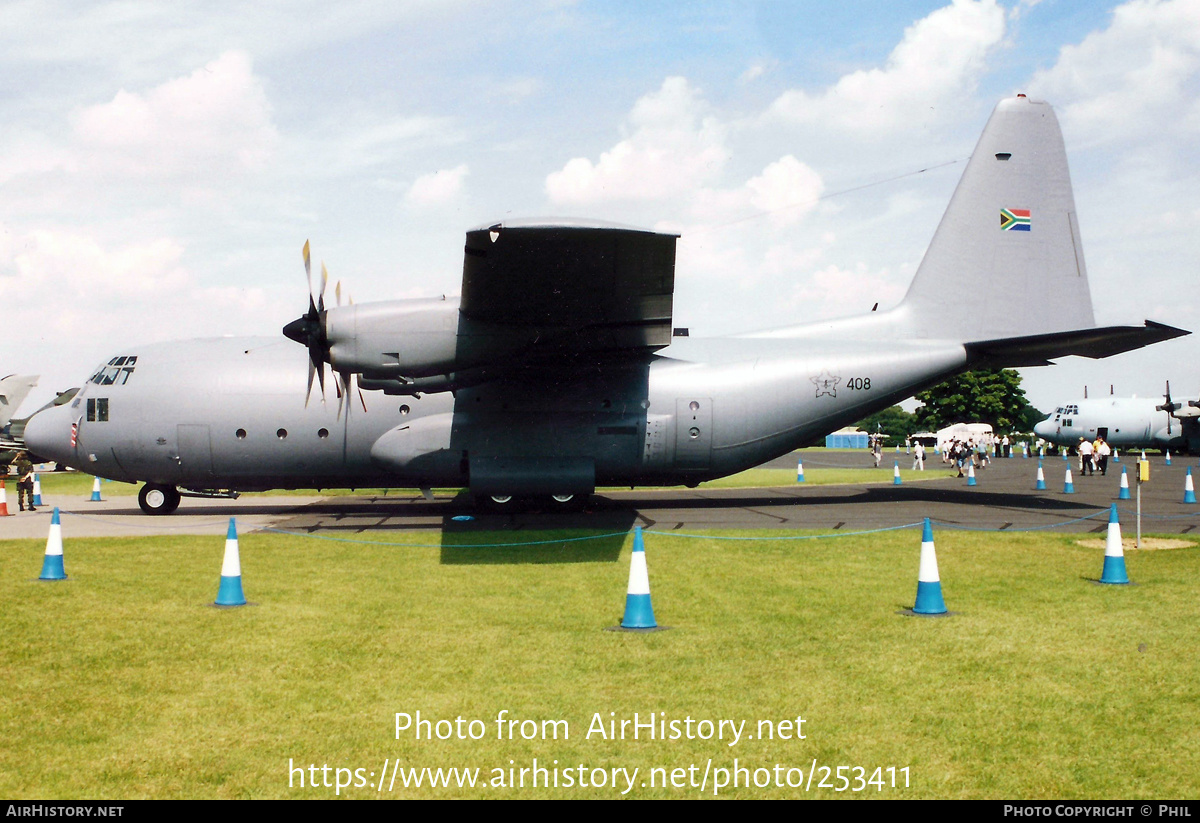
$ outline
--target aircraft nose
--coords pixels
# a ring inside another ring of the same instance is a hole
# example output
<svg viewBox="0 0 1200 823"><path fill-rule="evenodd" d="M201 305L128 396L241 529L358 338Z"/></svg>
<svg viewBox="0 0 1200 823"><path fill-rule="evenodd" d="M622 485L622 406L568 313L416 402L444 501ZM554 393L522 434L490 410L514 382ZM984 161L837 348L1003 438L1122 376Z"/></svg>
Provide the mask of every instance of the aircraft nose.
<svg viewBox="0 0 1200 823"><path fill-rule="evenodd" d="M1033 430L1039 437L1045 438L1053 433L1053 427L1049 420L1044 420L1034 425Z"/></svg>
<svg viewBox="0 0 1200 823"><path fill-rule="evenodd" d="M65 405L44 410L35 414L27 421L23 435L26 446L33 455L61 463L70 463L74 461L74 449L71 445L71 420L70 411Z"/></svg>

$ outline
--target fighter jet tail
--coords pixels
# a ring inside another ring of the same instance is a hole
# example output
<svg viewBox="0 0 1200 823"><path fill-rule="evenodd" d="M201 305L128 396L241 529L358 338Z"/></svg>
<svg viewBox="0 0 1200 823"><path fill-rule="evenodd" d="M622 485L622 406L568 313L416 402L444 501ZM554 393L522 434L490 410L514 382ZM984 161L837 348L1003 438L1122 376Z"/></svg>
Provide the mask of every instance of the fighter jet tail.
<svg viewBox="0 0 1200 823"><path fill-rule="evenodd" d="M26 376L10 375L0 380L0 428L10 421L22 402L28 394L37 384L38 376Z"/></svg>

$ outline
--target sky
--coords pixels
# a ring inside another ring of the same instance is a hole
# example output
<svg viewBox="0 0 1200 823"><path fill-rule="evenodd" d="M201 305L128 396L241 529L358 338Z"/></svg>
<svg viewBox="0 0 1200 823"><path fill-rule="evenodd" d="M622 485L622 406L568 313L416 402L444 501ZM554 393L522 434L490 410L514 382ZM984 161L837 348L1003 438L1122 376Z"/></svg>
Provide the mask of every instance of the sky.
<svg viewBox="0 0 1200 823"><path fill-rule="evenodd" d="M760 2L376 1L261 3L7 0L0 9L0 295L8 322L0 352L0 373L41 374L26 413L118 353L161 340L233 334L274 335L308 305L300 248L306 240L355 302L459 293L465 230L518 217L570 216L679 232L674 324L710 337L892 307L902 298L995 102L1018 91L1054 104L1067 146L1096 319L1102 325L1153 320L1199 332L1200 197L1200 0L1105 2L953 0L874 3ZM1103 360L1066 358L1054 367L1022 370L1027 396L1044 411L1084 393L1151 396L1170 380L1175 397L1200 397L1200 335ZM1020 311L1040 295L981 294L979 312Z"/></svg>

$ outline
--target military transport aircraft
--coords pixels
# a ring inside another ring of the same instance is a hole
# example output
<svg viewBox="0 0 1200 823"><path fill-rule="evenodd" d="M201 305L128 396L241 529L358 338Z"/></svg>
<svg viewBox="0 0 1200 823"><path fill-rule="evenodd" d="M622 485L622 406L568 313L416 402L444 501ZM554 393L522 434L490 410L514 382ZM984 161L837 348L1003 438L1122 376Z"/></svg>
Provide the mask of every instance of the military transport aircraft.
<svg viewBox="0 0 1200 823"><path fill-rule="evenodd" d="M1061 446L1074 447L1083 437L1091 440L1100 437L1117 449L1137 449L1152 448L1181 452L1200 453L1200 401L1172 402L1168 380L1163 404L1152 398L1124 398L1112 397L1076 399L1056 408L1047 418L1034 426L1035 435Z"/></svg>
<svg viewBox="0 0 1200 823"><path fill-rule="evenodd" d="M560 221L498 223L467 231L461 297L325 307L324 287L280 338L194 340L126 349L99 367L70 405L36 414L24 432L32 451L111 479L145 483L138 500L147 513L170 513L183 493L217 495L233 490L348 487L466 487L476 501L499 508L536 497L548 506L575 506L599 485L698 484L752 467L971 367L1044 365L1065 355L1104 357L1188 333L1166 325L1095 327L1063 140L1051 106L1019 95L996 106L903 302L890 311L708 341L671 334L676 236L614 225ZM1041 295L1023 313L978 313L974 295L980 292ZM324 398L326 364L331 367L336 397L313 399L315 376Z"/></svg>

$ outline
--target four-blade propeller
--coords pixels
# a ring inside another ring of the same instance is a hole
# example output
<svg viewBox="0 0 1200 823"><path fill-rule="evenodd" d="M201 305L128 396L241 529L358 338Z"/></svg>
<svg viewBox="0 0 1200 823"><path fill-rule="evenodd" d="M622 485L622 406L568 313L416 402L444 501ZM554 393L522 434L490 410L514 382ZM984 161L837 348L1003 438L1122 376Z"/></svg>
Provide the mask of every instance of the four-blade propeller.
<svg viewBox="0 0 1200 823"><path fill-rule="evenodd" d="M309 241L305 241L302 252L309 293L309 306L305 314L284 326L283 333L287 338L306 346L309 356L305 408L309 402L315 376L318 382L323 403L325 399L325 386L324 367L330 356L330 346L326 331L326 322L327 311L323 300L328 281L328 270L322 262L320 288L314 300L312 288L312 272ZM334 371L335 386L339 400L338 415L340 419L343 398L352 387L357 389L362 407L366 412L366 405L360 388L355 386L354 373ZM341 285L340 280L335 287L336 305L341 306Z"/></svg>

